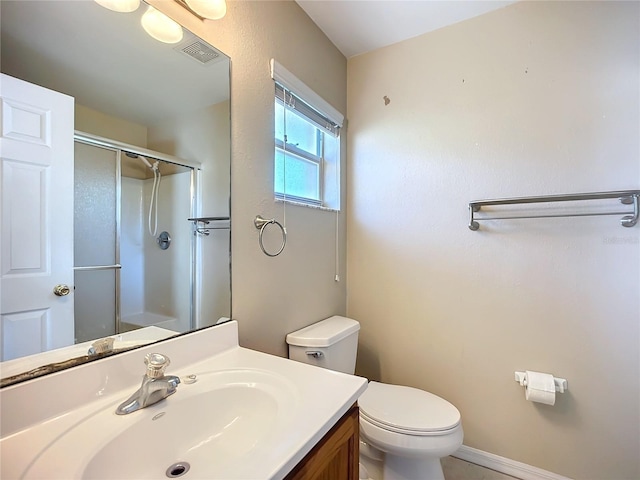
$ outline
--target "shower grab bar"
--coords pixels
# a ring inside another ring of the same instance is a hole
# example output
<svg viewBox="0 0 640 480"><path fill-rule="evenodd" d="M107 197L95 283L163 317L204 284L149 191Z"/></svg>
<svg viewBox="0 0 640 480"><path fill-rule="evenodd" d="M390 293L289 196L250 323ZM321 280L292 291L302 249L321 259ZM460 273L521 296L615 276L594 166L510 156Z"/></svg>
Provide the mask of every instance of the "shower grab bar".
<svg viewBox="0 0 640 480"><path fill-rule="evenodd" d="M551 218L612 215L625 215L620 220L622 227L635 227L640 215L640 190L627 190L625 191L618 191L540 196L508 198L504 199L482 200L469 202L469 229L475 231L479 229L478 221L512 219ZM474 214L480 211L482 207L491 206L544 203L609 199L618 198L622 204L633 206L633 211L611 212L570 213L556 214L517 215L490 217L474 217Z"/></svg>
<svg viewBox="0 0 640 480"><path fill-rule="evenodd" d="M80 266L74 267L74 271L94 271L101 270L120 269L122 268L121 264L115 264L113 265L108 265L86 266Z"/></svg>

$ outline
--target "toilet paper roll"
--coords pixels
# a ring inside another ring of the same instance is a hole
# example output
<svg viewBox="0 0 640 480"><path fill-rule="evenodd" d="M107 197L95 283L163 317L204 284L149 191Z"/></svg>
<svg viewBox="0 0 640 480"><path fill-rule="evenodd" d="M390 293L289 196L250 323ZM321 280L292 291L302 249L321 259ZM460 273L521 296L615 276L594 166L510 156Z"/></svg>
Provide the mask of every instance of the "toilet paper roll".
<svg viewBox="0 0 640 480"><path fill-rule="evenodd" d="M525 371L526 378L525 395L526 400L549 405L554 405L556 392L555 387L554 378L552 374L529 371Z"/></svg>

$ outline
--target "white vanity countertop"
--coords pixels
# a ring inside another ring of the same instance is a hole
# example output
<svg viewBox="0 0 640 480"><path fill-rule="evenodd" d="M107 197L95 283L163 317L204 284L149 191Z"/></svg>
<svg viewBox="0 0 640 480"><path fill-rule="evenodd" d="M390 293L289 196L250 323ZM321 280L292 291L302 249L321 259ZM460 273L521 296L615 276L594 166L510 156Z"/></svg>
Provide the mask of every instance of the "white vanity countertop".
<svg viewBox="0 0 640 480"><path fill-rule="evenodd" d="M213 378L230 378L233 385L264 387L243 391L253 392L238 402L264 401L275 420L262 426L262 430L247 442L239 440L246 452L229 451L227 456L239 458L213 470L203 470L206 459L230 446L216 441L217 433L206 437L206 441L177 454L186 458L162 458L145 467L145 478L163 479L168 466L177 461L190 461L193 469L180 478L187 480L199 478L250 479L281 479L293 468L350 408L367 387L366 379L327 370L239 347L237 340L237 322L231 322L207 329L0 390L1 426L1 478L40 478L43 471L49 474L46 478L82 478L96 452L104 452L127 424L134 426L164 410L169 418L182 405L194 405L188 399L215 398L222 402L225 397L197 397L198 388L208 396L207 383ZM144 370L143 357L151 351L165 354L172 359L166 374L184 377L195 373L198 379L193 385L182 382L175 394L157 404L125 416L117 416L114 409L138 388ZM204 418L215 418L216 409L221 412L230 405L217 405L212 400L203 411L193 411L194 426L203 431ZM127 459L113 458L113 465L123 465L114 478L136 478L127 474ZM152 427L155 437L147 440L152 443L164 441L156 422ZM175 437L175 431L166 431L167 439ZM209 442L215 450L206 451Z"/></svg>

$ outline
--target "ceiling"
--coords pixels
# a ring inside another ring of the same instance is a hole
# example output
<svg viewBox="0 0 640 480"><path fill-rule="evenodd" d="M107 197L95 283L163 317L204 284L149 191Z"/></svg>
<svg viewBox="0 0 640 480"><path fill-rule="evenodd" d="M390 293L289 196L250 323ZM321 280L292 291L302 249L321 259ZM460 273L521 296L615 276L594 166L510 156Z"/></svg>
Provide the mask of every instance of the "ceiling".
<svg viewBox="0 0 640 480"><path fill-rule="evenodd" d="M504 7L515 2L506 0L450 0L446 1L428 0L334 0L330 1L312 0L295 0L314 22L347 58L374 50L389 45Z"/></svg>
<svg viewBox="0 0 640 480"><path fill-rule="evenodd" d="M139 26L143 7L133 14L119 14L109 11L90 1L16 1L0 0L2 72L75 96L78 103L114 116L149 125L161 118L192 110L199 105L216 103L228 98L229 67L227 61L204 66L176 52L173 47L153 40ZM515 2L506 0L446 1L418 0L334 0L330 1L295 0L347 58L407 39L505 6Z"/></svg>
<svg viewBox="0 0 640 480"><path fill-rule="evenodd" d="M185 38L180 44L170 45L153 40L140 26L140 18L145 9L142 5L136 12L124 14L110 11L91 1L58 0L18 1L0 0L2 72L74 97L77 103L110 115L145 125L153 125L163 118L172 117L229 99L229 62L224 55L204 65L176 49L198 38L184 30Z"/></svg>

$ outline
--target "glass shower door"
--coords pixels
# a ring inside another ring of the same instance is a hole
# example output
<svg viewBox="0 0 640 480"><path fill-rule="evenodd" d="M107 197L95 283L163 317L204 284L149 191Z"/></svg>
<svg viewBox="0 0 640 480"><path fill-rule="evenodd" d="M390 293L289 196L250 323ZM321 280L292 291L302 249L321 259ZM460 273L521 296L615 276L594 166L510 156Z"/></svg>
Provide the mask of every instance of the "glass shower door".
<svg viewBox="0 0 640 480"><path fill-rule="evenodd" d="M79 343L116 334L119 317L117 293L119 280L119 209L120 181L119 152L108 148L86 144L76 141L75 150L74 183L75 187L74 201L75 315L75 342Z"/></svg>

